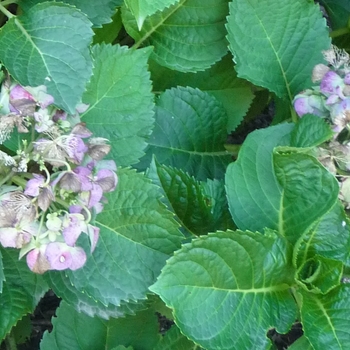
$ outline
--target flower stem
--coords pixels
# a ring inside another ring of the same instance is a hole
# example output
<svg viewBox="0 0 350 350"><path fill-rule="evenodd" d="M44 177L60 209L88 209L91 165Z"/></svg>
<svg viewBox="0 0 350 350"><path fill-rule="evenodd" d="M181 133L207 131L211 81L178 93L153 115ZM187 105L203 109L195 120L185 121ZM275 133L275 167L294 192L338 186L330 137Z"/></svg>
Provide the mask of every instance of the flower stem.
<svg viewBox="0 0 350 350"><path fill-rule="evenodd" d="M11 178L14 174L13 170L12 172L11 170L0 182L0 186L1 186L6 183L10 178L11 180Z"/></svg>
<svg viewBox="0 0 350 350"><path fill-rule="evenodd" d="M9 3L8 1L4 1L0 3L0 11L4 14L9 18L16 17L15 15L14 15L5 8L4 6L8 5ZM13 1L9 2L12 3L13 3Z"/></svg>

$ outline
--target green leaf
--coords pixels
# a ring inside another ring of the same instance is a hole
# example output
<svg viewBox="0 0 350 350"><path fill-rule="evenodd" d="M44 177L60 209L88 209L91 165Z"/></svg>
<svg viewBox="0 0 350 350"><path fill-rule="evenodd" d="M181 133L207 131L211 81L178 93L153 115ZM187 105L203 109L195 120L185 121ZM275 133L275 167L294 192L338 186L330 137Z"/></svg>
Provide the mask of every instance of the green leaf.
<svg viewBox="0 0 350 350"><path fill-rule="evenodd" d="M169 68L185 72L203 70L209 67L226 54L227 50L226 31L225 27L226 17L228 13L228 4L227 0L181 0L172 6L145 19L141 32L137 28L137 22L131 12L124 7L122 9L122 18L127 31L136 41L135 47L142 45L151 45L155 47L152 56L159 64Z"/></svg>
<svg viewBox="0 0 350 350"><path fill-rule="evenodd" d="M316 158L302 153L283 154L275 153L274 158L276 176L282 188L280 206L278 211L279 215L278 224L280 234L285 235L293 244L312 223L320 218L331 209L337 200L339 189L339 184L335 177L318 162Z"/></svg>
<svg viewBox="0 0 350 350"><path fill-rule="evenodd" d="M224 187L220 187L219 182L212 182L205 188L205 183L201 183L179 169L160 165L157 161L153 159L147 175L153 182L162 188L166 199L165 204L172 208L177 217L177 220L183 228L187 230L189 235L199 235L214 231L220 228L225 211L228 212L225 198Z"/></svg>
<svg viewBox="0 0 350 350"><path fill-rule="evenodd" d="M275 327L281 332L286 332L295 320L296 314L296 306L289 289L292 283L293 268L290 263L291 259L291 248L286 240L273 232L268 230L265 234L237 231L227 231L203 236L185 245L169 259L156 283L149 289L158 293L168 306L174 309L175 323L185 335L206 349L265 349L269 342L265 335L268 328Z"/></svg>
<svg viewBox="0 0 350 350"><path fill-rule="evenodd" d="M226 175L226 186L230 210L235 223L241 229L245 229L262 231L266 227L277 230L280 234L288 238L290 242L294 243L308 227L331 209L337 199L339 188L337 180L313 157L302 153L273 153L273 148L278 145L290 145L290 137L293 126L289 124L282 124L265 129L255 131L248 136L242 147L236 162L229 165Z"/></svg>
<svg viewBox="0 0 350 350"><path fill-rule="evenodd" d="M95 34L93 38L93 43L94 45L103 43L108 44L113 44L122 28L121 11L116 11L112 18L112 22L105 24L100 28L95 28L94 31Z"/></svg>
<svg viewBox="0 0 350 350"><path fill-rule="evenodd" d="M308 339L304 336L302 336L294 342L293 341L292 345L288 347L288 350L314 350L314 348L310 343Z"/></svg>
<svg viewBox="0 0 350 350"><path fill-rule="evenodd" d="M237 74L232 63L232 56L228 54L208 69L202 72L192 73L185 73L169 69L158 65L154 60L150 60L150 68L154 91L159 92L173 87L182 86L189 86L209 93L215 96L217 100L222 103L228 117L227 132L234 130L246 114L252 102L254 97L250 83L237 77Z"/></svg>
<svg viewBox="0 0 350 350"><path fill-rule="evenodd" d="M237 228L234 223L228 208L228 204L227 200L225 187L224 180L219 180L215 179L213 180L208 179L206 182L201 182L204 192L209 200L211 208L215 230L220 230L235 229Z"/></svg>
<svg viewBox="0 0 350 350"><path fill-rule="evenodd" d="M153 350L160 337L158 330L158 324L156 315L147 311L143 311L134 316L126 316L125 318L113 319L108 321L100 319L96 317L92 318L76 311L63 300L57 311L57 317L52 319L53 329L51 333L45 332L40 349L43 350L59 350L63 349L70 350L112 349L120 345L137 349Z"/></svg>
<svg viewBox="0 0 350 350"><path fill-rule="evenodd" d="M125 3L135 17L137 24L139 30L141 30L143 24L146 18L154 14L159 11L163 11L166 8L179 2L181 0L125 0Z"/></svg>
<svg viewBox="0 0 350 350"><path fill-rule="evenodd" d="M311 75L313 67L317 64L323 62L322 51L328 49L330 45L329 32L319 7L310 1L300 0L291 1L287 0L278 1L278 7L275 0L251 0L249 1L234 1L230 3L230 14L227 25L229 46L234 56L238 76L246 79L257 85L265 87L274 92L279 97L286 97L291 100L299 91L311 86Z"/></svg>
<svg viewBox="0 0 350 350"><path fill-rule="evenodd" d="M290 141L290 134L293 128L293 124L283 124L260 130L257 130L249 134L241 149L237 161L229 165L226 174L226 189L229 206L235 224L242 230L249 229L253 231L258 230L262 230L266 227L278 229L279 212L281 197L281 187L275 176L272 153L273 149L278 145L289 145Z"/></svg>
<svg viewBox="0 0 350 350"><path fill-rule="evenodd" d="M122 302L118 305L106 304L93 298L82 291L77 290L72 284L70 280L64 272L55 271L51 271L45 274L45 278L50 287L55 293L58 296L75 308L79 312L81 312L91 317L96 316L105 319L121 317L127 315L133 315L138 311L146 309L146 301L141 301L136 303L132 302Z"/></svg>
<svg viewBox="0 0 350 350"><path fill-rule="evenodd" d="M302 117L298 122L292 132L291 139L291 146L296 147L312 147L317 146L331 139L334 134L329 125L325 120L313 115L308 114Z"/></svg>
<svg viewBox="0 0 350 350"><path fill-rule="evenodd" d="M76 7L86 14L90 21L93 23L94 27L99 27L103 24L111 22L111 18L113 15L117 6L120 6L123 2L123 0L100 0L97 2L93 0L60 0L57 2L62 2ZM18 3L24 11L27 11L36 4L43 2L47 2L47 0L22 0ZM50 2L55 2L54 0Z"/></svg>
<svg viewBox="0 0 350 350"><path fill-rule="evenodd" d="M302 265L306 260L316 255L322 256L329 259L337 260L345 264L349 258L350 246L350 224L346 214L341 203L337 202L332 209L332 210L327 213L308 230L302 235L296 244L294 249L295 261L295 266L298 267Z"/></svg>
<svg viewBox="0 0 350 350"><path fill-rule="evenodd" d="M75 8L62 3L52 3L46 2L34 6L21 16L10 18L0 31L0 59L13 77L22 85L36 86L43 85L47 86L47 92L55 98L55 105L72 113L76 112L74 107L79 103L86 84L91 75L92 69L92 60L90 54L89 47L93 34L91 23L84 14Z"/></svg>
<svg viewBox="0 0 350 350"><path fill-rule="evenodd" d="M119 306L121 302L135 302L145 300L148 288L155 280L167 260L174 250L178 249L183 236L178 229L178 225L173 219L173 214L166 210L165 206L159 202L160 196L158 187L150 183L150 180L132 170L126 169L119 169L118 173L119 181L116 191L107 196L108 203L97 217L96 224L101 229L98 244L92 255L88 257L87 262L80 270L64 272L76 290L105 305ZM125 304L120 311L130 313ZM65 300L70 304L70 300ZM95 310L90 308L90 312Z"/></svg>
<svg viewBox="0 0 350 350"><path fill-rule="evenodd" d="M4 274L6 281L3 285L3 289L0 295L0 340L4 339L7 334L16 323L25 315L33 312L37 304L48 288L42 277L30 271L25 261L18 261L18 251L14 249L10 249L0 249L3 257L4 271Z"/></svg>
<svg viewBox="0 0 350 350"><path fill-rule="evenodd" d="M156 100L156 124L149 141L149 146L146 151L146 155L136 167L143 170L148 167L154 153L159 163L180 168L198 180L205 180L209 178L223 178L227 164L231 161L231 157L224 147L227 135L226 133L227 117L221 104L212 96L197 89L179 87L165 92Z"/></svg>
<svg viewBox="0 0 350 350"><path fill-rule="evenodd" d="M173 325L170 330L168 330L154 349L155 350L200 350L200 347L194 343L182 334L181 333L179 329L176 325Z"/></svg>
<svg viewBox="0 0 350 350"><path fill-rule="evenodd" d="M205 196L203 189L199 182L184 172L180 169L160 165L156 160L153 160L146 175L156 184L162 188L170 206L176 215L179 222L186 230L193 234L199 235L202 234L206 234L214 229L210 206L209 203L210 199Z"/></svg>
<svg viewBox="0 0 350 350"><path fill-rule="evenodd" d="M102 44L93 47L94 66L93 75L83 96L83 102L90 105L89 109L80 117L87 123L90 130L100 137L110 140L112 148L109 156L120 166L128 166L137 162L144 153L143 151L146 146L146 138L150 135L153 124L153 96L151 92L151 85L150 76L147 70L147 60L151 49L137 50L132 50L125 47L106 45Z"/></svg>
<svg viewBox="0 0 350 350"><path fill-rule="evenodd" d="M325 258L324 257L315 255L315 256L303 262L303 263L297 271L296 274L296 279L300 285L308 291L315 293L319 293L326 294L331 290L340 284L340 282L343 270L343 264L338 261Z"/></svg>
<svg viewBox="0 0 350 350"><path fill-rule="evenodd" d="M301 317L304 333L312 345L315 350L322 350L327 349L338 350L345 350L350 348L350 330L348 326L350 319L350 285L342 285L325 295L309 293L301 291L302 298L301 313Z"/></svg>
<svg viewBox="0 0 350 350"><path fill-rule="evenodd" d="M334 30L346 27L350 18L350 4L348 0L321 0L320 2L325 8L330 18L332 31L333 30Z"/></svg>

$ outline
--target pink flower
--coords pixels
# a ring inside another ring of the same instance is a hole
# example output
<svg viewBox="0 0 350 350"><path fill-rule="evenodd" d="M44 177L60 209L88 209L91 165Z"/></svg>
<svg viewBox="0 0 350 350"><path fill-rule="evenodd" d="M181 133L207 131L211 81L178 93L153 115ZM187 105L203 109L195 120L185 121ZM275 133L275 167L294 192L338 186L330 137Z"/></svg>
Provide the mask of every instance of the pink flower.
<svg viewBox="0 0 350 350"><path fill-rule="evenodd" d="M75 270L81 268L85 264L86 260L86 255L83 249L79 247L71 247L67 246L67 244L59 242L48 243L45 253L45 256L49 262L52 270L63 270L68 269Z"/></svg>

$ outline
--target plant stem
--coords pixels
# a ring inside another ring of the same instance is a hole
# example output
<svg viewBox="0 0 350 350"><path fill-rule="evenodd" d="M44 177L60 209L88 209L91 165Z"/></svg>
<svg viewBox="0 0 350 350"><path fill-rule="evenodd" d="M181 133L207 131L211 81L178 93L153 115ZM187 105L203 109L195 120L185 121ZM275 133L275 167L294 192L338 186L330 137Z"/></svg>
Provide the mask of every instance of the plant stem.
<svg viewBox="0 0 350 350"><path fill-rule="evenodd" d="M12 172L11 170L0 182L0 186L1 186L7 182L14 174L13 170Z"/></svg>
<svg viewBox="0 0 350 350"><path fill-rule="evenodd" d="M331 38L335 38L343 35L348 34L350 33L350 28L346 27L342 28L341 28L331 32L330 35Z"/></svg>
<svg viewBox="0 0 350 350"><path fill-rule="evenodd" d="M2 2L0 4L0 11L4 14L9 18L15 17L15 15L14 15L10 12L4 7L6 1ZM12 1L9 3L13 3Z"/></svg>

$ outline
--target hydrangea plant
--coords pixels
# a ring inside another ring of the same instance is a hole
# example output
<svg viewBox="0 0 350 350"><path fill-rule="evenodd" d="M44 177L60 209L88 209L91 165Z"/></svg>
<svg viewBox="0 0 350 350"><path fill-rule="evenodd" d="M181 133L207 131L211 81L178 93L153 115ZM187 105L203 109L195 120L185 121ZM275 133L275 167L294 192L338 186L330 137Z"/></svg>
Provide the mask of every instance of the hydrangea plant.
<svg viewBox="0 0 350 350"><path fill-rule="evenodd" d="M61 0L4 0L0 2L0 311L0 335L6 349L15 349L30 314L49 289L62 300L52 321L53 329L43 335L40 350L71 349L210 349L278 349L275 337L299 326L303 331L294 343L283 344L290 349L350 349L350 220L350 176L350 97L349 28L350 6L342 0L262 0ZM173 323L170 329L159 333L159 314ZM262 115L267 128L245 133Z"/></svg>

